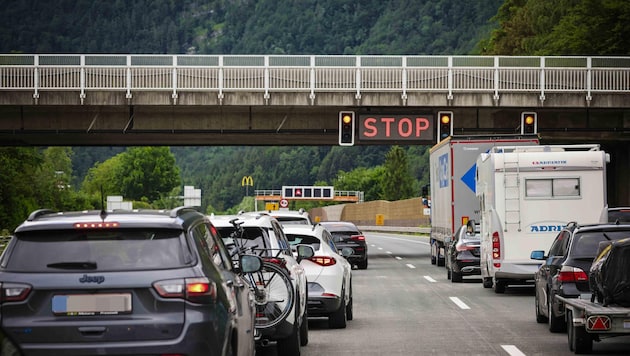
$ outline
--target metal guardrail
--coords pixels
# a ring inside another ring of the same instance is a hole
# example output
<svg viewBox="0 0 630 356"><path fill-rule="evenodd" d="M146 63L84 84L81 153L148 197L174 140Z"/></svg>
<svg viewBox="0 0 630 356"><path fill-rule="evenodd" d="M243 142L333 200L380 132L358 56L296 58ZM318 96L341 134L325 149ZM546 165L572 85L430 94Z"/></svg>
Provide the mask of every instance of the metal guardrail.
<svg viewBox="0 0 630 356"><path fill-rule="evenodd" d="M518 57L496 56L314 56L305 55L287 56L263 55L181 55L31 54L0 54L0 90L31 90L36 100L42 90L79 91L82 100L88 91L116 91L125 92L130 99L135 91L171 91L174 101L181 91L211 91L223 99L223 93L240 91L261 92L268 98L270 92L309 92L312 98L319 92L349 92L360 98L362 92L399 92L404 100L409 92L444 92L450 100L456 92L493 93L496 99L502 93L538 92L542 101L548 92L565 92L584 93L587 100L591 100L593 93L630 93L630 57Z"/></svg>

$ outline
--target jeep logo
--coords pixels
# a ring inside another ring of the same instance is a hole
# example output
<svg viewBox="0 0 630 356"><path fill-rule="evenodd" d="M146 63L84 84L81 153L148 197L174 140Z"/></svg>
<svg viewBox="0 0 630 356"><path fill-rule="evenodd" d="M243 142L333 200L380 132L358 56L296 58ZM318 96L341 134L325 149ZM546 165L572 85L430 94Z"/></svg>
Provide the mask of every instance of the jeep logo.
<svg viewBox="0 0 630 356"><path fill-rule="evenodd" d="M80 284L81 283L95 283L99 284L103 283L105 279L104 276L89 276L85 274L79 279Z"/></svg>

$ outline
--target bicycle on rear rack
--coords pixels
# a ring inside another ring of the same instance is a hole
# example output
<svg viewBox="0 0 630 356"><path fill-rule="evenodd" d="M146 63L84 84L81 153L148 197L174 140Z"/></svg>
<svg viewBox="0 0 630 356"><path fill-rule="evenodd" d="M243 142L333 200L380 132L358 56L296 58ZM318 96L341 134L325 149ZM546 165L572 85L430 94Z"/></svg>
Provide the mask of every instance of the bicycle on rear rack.
<svg viewBox="0 0 630 356"><path fill-rule="evenodd" d="M238 261L242 254L256 254L264 260L260 271L252 273L241 273L253 292L256 310L255 326L260 329L273 327L286 319L291 311L294 303L294 290L291 279L284 265L286 261L279 256L280 250L275 256L272 249L260 248L254 243L250 246L247 239L243 238L244 230L236 218L230 221L235 228L230 237L234 246L231 250L232 261Z"/></svg>

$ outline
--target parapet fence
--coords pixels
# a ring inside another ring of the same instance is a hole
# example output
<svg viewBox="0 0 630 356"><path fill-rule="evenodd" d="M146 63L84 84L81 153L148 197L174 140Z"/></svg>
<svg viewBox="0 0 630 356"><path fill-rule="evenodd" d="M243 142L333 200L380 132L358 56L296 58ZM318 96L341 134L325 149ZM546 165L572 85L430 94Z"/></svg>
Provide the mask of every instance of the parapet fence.
<svg viewBox="0 0 630 356"><path fill-rule="evenodd" d="M590 57L586 56L546 57L514 56L389 56L267 55L151 55L127 54L0 54L0 90L31 90L35 99L42 90L79 91L82 99L90 91L123 91L130 99L133 91L170 91L175 100L179 91L213 91L221 98L224 92L262 92L267 98L271 92L308 92L313 96L318 92L352 92L359 99L362 92L399 92L404 100L409 92L443 92L449 97L458 92L491 93L498 98L501 93L539 93L542 100L546 92L583 93L588 101L594 93L626 93L630 91L630 57Z"/></svg>

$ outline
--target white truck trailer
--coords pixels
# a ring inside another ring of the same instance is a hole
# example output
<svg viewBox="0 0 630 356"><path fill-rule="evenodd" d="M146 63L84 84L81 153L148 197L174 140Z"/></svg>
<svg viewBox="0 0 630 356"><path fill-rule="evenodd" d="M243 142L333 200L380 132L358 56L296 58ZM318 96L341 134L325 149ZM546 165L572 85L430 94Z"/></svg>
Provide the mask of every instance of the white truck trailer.
<svg viewBox="0 0 630 356"><path fill-rule="evenodd" d="M482 153L487 152L493 147L499 145L537 145L539 141L537 135L497 135L493 136L452 136L443 140L430 149L430 189L431 207L430 211L431 225L430 239L431 249L431 263L440 266L444 266L444 245L445 237L452 237L459 227L466 224L470 220L479 221L480 215L479 199L476 195L475 178L477 157Z"/></svg>
<svg viewBox="0 0 630 356"><path fill-rule="evenodd" d="M530 259L531 250L548 250L554 238L568 222L595 223L599 221L602 210L606 205L606 165L610 157L595 144L590 145L514 146L493 147L488 153L482 153L477 160L477 172L476 183L481 212L481 249L480 264L484 288L494 287L495 293L503 293L508 285L533 283L534 273L539 269L539 262Z"/></svg>

